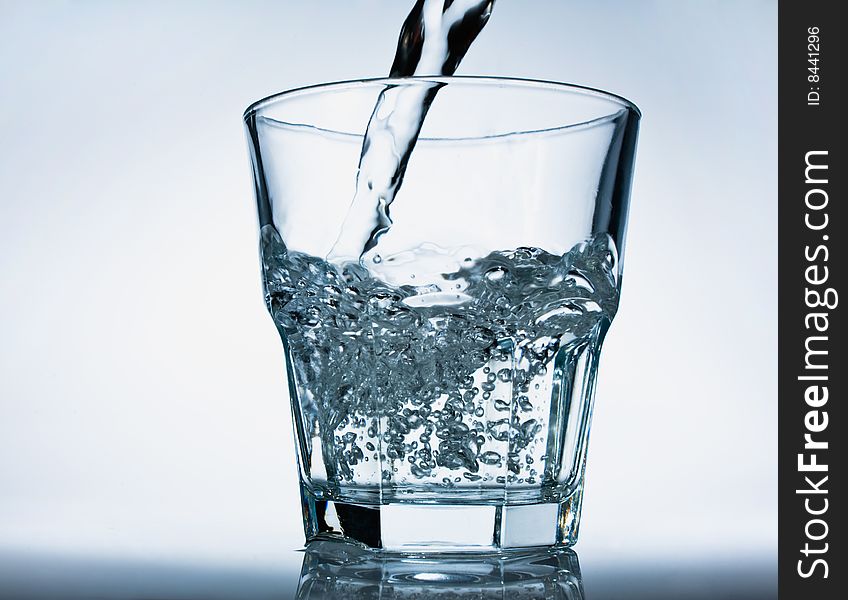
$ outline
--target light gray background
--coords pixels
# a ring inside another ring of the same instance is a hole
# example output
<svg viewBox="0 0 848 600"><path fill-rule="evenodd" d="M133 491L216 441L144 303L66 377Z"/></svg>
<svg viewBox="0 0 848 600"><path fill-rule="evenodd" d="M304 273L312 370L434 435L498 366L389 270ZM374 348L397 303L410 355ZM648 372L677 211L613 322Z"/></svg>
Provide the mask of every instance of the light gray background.
<svg viewBox="0 0 848 600"><path fill-rule="evenodd" d="M399 28L412 1L371 1L277 2L0 2L0 555L102 556L262 567L301 559L290 550L303 542L281 344L261 300L256 224L241 112L250 101L286 88L324 81L386 74ZM578 552L596 565L616 562L773 562L776 558L776 1L528 1L500 0L487 27L460 68L460 73L539 77L605 88L634 100L644 112L634 185L622 304L604 350L590 451L584 520Z"/></svg>

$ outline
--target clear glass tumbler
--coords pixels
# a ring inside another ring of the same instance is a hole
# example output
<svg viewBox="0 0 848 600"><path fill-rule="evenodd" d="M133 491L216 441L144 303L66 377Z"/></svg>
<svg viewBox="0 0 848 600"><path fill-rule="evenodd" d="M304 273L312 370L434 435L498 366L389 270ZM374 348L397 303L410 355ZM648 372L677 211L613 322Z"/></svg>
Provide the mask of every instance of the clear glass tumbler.
<svg viewBox="0 0 848 600"><path fill-rule="evenodd" d="M441 77L335 83L285 92L254 103L245 113L259 214L261 255L267 306L283 339L295 432L306 539L339 538L390 551L480 551L573 544L577 537L594 390L600 347L618 306L629 195L640 111L629 101L605 92L565 84L497 78ZM349 218L365 130L381 92L403 86L437 90L393 204L383 208L386 228L357 260L333 258L332 248L342 236L368 239L370 231L342 231L364 221Z"/></svg>

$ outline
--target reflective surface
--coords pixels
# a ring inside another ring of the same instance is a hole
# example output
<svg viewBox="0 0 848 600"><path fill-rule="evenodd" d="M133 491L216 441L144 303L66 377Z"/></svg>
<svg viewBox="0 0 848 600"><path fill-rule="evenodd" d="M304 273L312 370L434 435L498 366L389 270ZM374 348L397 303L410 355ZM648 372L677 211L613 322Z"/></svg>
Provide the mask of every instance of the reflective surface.
<svg viewBox="0 0 848 600"><path fill-rule="evenodd" d="M442 598L463 599L514 598L564 600L580 600L584 598L577 556L573 551L563 550L508 553L501 556L475 556L469 555L436 558L424 556L383 556L330 542L316 542L306 552L297 595L298 600L355 598L365 600Z"/></svg>
<svg viewBox="0 0 848 600"><path fill-rule="evenodd" d="M581 556L570 550L509 553L505 557L457 556L432 561L423 557L391 558L345 546L321 541L304 551L281 550L276 563L226 564L187 559L168 561L152 558L67 557L19 553L0 553L0 599L27 599L178 600L363 600L448 598L455 600L521 599L526 600L648 600L717 600L722 599L755 600L776 598L776 574L772 561L715 556L701 562L676 563L636 553L628 560L611 559L607 555Z"/></svg>

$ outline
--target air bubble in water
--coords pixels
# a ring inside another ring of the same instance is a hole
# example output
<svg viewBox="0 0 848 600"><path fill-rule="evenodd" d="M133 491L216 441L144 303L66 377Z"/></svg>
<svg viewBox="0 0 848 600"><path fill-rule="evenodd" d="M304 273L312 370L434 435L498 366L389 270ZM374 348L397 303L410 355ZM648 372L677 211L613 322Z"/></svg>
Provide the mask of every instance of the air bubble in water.
<svg viewBox="0 0 848 600"><path fill-rule="evenodd" d="M418 288L390 285L362 266L337 267L322 259L287 250L273 232L263 231L263 262L270 310L287 343L304 427L315 440L311 460L324 460L323 470L334 487L392 485L413 480L422 485L461 487L482 480L504 483L503 466L516 481L545 483L529 471L551 472L540 455L549 442L547 417L551 414L550 377L568 390L570 369L552 365L565 344L587 343L600 323L612 319L618 300L616 273L604 258L612 244L605 234L590 243L576 246L564 257L556 257L538 249L495 252L454 273L439 274L443 279L462 278L468 301L460 307L437 303L415 308L404 302L419 293ZM590 282L590 289L575 286L569 277L555 277L564 264ZM503 274L492 281L493 270ZM540 314L554 315L539 321Z"/></svg>

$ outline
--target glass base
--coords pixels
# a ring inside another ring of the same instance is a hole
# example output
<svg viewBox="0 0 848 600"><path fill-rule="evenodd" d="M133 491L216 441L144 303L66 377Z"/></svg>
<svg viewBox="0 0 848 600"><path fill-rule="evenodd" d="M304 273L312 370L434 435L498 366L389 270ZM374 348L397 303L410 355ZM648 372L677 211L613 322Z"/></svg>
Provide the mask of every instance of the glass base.
<svg viewBox="0 0 848 600"><path fill-rule="evenodd" d="M486 553L517 549L572 546L577 541L582 488L578 488L571 496L561 502L529 503L515 505L497 504L414 504L405 503L366 505L318 498L305 486L301 485L306 540L334 539L393 553L439 552Z"/></svg>

